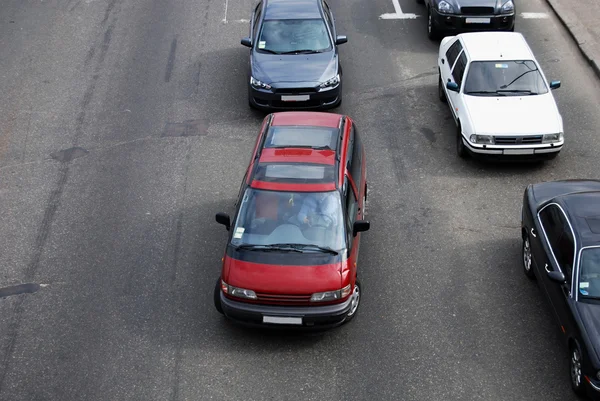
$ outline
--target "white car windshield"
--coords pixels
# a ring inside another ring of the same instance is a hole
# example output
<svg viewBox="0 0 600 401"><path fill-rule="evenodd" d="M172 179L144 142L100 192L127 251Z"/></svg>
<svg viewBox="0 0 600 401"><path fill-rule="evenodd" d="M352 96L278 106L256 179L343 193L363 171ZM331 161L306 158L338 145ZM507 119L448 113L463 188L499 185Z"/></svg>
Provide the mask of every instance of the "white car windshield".
<svg viewBox="0 0 600 401"><path fill-rule="evenodd" d="M232 245L236 246L245 245L259 245L293 244L297 246L303 245L328 248L339 252L345 248L345 228L342 210L341 198L338 191L320 192L297 192L271 191L248 188L244 194L237 219L233 228Z"/></svg>
<svg viewBox="0 0 600 401"><path fill-rule="evenodd" d="M549 91L540 72L535 62L531 60L517 61L503 61L475 61L470 64L469 70L465 82L464 93L468 95L479 96L515 96L544 94Z"/></svg>
<svg viewBox="0 0 600 401"><path fill-rule="evenodd" d="M582 250L579 273L579 292L582 297L595 298L600 299L600 248L590 248Z"/></svg>
<svg viewBox="0 0 600 401"><path fill-rule="evenodd" d="M263 23L257 47L258 51L262 51L280 54L292 54L297 52L304 53L323 52L331 49L331 41L327 29L323 20L319 19L304 19L300 20L265 20Z"/></svg>

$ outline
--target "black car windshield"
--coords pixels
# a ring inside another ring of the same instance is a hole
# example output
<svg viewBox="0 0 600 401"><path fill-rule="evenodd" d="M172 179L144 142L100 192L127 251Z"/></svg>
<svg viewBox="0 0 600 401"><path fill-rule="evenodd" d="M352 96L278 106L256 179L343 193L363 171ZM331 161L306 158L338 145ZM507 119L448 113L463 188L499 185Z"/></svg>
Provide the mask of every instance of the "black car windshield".
<svg viewBox="0 0 600 401"><path fill-rule="evenodd" d="M600 248L587 248L582 251L581 256L579 274L579 292L582 297L600 298Z"/></svg>
<svg viewBox="0 0 600 401"><path fill-rule="evenodd" d="M504 61L475 61L470 64L465 83L464 93L468 95L479 96L515 96L545 94L549 91L535 62L531 60L517 61Z"/></svg>
<svg viewBox="0 0 600 401"><path fill-rule="evenodd" d="M327 29L323 20L319 19L312 19L290 20L266 20L263 22L257 46L258 51L262 51L280 54L287 53L292 54L296 52L308 53L315 52L323 52L331 49L331 41Z"/></svg>
<svg viewBox="0 0 600 401"><path fill-rule="evenodd" d="M258 190L251 188L247 188L241 201L240 209L237 219L233 228L232 245L236 246L249 245L266 246L280 244L293 244L302 251L311 252L320 251L316 247L327 248L338 252L345 249L345 233L342 209L341 198L338 191L322 192L293 192Z"/></svg>

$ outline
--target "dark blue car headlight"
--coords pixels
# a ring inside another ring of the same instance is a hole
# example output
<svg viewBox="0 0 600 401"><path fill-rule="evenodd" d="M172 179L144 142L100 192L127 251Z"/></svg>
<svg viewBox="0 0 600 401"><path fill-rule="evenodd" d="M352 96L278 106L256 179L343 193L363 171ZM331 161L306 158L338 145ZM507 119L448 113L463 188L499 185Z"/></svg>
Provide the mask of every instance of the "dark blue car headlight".
<svg viewBox="0 0 600 401"><path fill-rule="evenodd" d="M330 79L322 83L318 86L322 89L330 89L336 87L340 82L340 76L338 73L337 75Z"/></svg>
<svg viewBox="0 0 600 401"><path fill-rule="evenodd" d="M510 13L514 12L514 4L512 0L508 0L507 2L502 5L501 9L501 13Z"/></svg>
<svg viewBox="0 0 600 401"><path fill-rule="evenodd" d="M255 88L260 89L271 89L271 85L258 80L251 76L250 79L250 85Z"/></svg>
<svg viewBox="0 0 600 401"><path fill-rule="evenodd" d="M448 2L443 0L437 4L437 8L439 12L447 14L452 14L454 10L453 9L452 5Z"/></svg>

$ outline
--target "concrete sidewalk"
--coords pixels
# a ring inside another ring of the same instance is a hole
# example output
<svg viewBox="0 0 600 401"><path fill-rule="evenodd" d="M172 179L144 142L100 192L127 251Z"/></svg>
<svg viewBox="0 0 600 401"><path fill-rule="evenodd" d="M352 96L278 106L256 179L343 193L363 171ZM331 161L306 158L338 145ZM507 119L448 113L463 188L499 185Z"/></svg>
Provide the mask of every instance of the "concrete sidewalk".
<svg viewBox="0 0 600 401"><path fill-rule="evenodd" d="M600 17L600 0L546 0L577 43L585 58L589 61L597 76L600 78L600 24L598 24Z"/></svg>

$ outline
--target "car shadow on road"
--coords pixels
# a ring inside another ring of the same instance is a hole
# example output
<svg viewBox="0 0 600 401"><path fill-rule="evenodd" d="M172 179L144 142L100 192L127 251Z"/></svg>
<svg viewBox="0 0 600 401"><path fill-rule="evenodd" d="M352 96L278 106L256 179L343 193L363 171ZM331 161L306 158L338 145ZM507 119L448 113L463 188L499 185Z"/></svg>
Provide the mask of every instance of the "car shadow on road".
<svg viewBox="0 0 600 401"><path fill-rule="evenodd" d="M482 230L480 240L468 240L464 248L448 256L449 260L455 259L455 267L451 273L452 278L440 296L442 302L452 304L454 309L463 315L464 332L476 337L463 339L467 343L472 342L476 345L486 345L480 352L489 353L488 357L501 364L490 366L490 370L498 369L503 370L513 364L518 367L521 377L528 377L542 392L546 389L542 383L549 378L555 378L555 391L567 397L571 394L568 374L568 353L562 340L562 333L551 306L545 298L544 290L537 281L528 279L523 272L521 248L522 241L518 230L501 238L487 238Z"/></svg>
<svg viewBox="0 0 600 401"><path fill-rule="evenodd" d="M236 119L240 117L262 119L266 113L249 108L247 94L249 57L248 48L241 46L205 52L195 59L190 60L184 68L178 83L180 98L195 102L202 111L214 121ZM211 79L203 79L209 75Z"/></svg>

